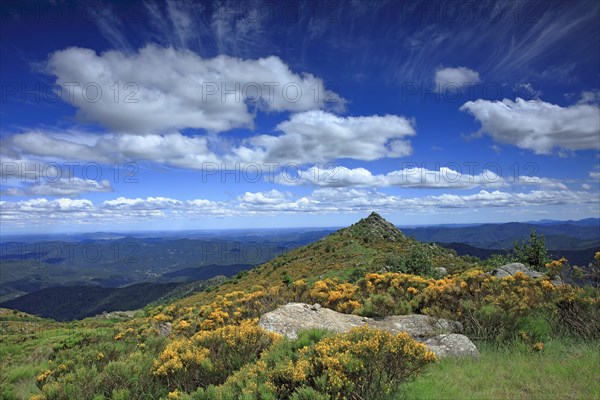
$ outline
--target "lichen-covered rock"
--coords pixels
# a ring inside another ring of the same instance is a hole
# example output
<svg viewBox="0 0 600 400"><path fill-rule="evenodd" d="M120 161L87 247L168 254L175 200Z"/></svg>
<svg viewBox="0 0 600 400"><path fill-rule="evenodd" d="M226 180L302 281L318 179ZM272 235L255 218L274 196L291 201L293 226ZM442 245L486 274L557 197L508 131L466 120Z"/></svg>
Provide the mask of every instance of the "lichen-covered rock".
<svg viewBox="0 0 600 400"><path fill-rule="evenodd" d="M452 356L457 357L475 357L479 355L476 347L466 336L458 334L462 329L462 325L458 322L421 315L412 315L390 316L380 319L375 319L340 313L323 307L317 304L311 306L303 303L289 303L260 317L259 325L266 330L283 335L291 339L296 339L300 331L311 329L324 329L338 333L344 333L354 328L366 325L370 327L387 331L394 334L406 332L414 338L426 344L440 357Z"/></svg>

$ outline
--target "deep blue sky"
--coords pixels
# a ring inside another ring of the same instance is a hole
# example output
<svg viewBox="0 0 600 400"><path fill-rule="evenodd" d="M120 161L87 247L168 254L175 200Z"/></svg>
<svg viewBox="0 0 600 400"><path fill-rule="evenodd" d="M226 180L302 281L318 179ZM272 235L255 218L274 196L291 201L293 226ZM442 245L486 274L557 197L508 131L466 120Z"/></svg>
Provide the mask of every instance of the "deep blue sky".
<svg viewBox="0 0 600 400"><path fill-rule="evenodd" d="M419 224L575 219L598 216L600 191L600 4L594 1L536 1L458 2L426 1L190 2L7 2L2 2L0 50L1 93L0 130L2 171L1 212L2 232L26 232L346 225L374 210L400 225Z"/></svg>

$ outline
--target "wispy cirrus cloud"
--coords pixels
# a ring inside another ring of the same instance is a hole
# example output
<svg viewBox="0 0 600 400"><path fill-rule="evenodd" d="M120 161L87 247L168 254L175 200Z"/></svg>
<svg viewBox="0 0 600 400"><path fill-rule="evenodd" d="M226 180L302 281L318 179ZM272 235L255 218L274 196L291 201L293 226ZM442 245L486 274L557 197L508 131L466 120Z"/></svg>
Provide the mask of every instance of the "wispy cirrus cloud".
<svg viewBox="0 0 600 400"><path fill-rule="evenodd" d="M584 2L566 4L535 2L496 1L492 5L484 3L464 3L460 5L451 1L431 2L424 0L407 3L401 10L399 18L406 18L404 26L399 28L404 38L403 53L396 57L391 54L385 60L388 66L388 73L400 82L428 82L438 65L451 63L460 65L462 60L478 61L473 67L491 82L518 82L524 79L554 83L572 83L576 78L574 71L580 63L592 58L598 43L598 26L596 22L600 14L600 5ZM573 58L565 61L561 54L566 47ZM589 40L579 40L582 31ZM381 5L382 14L391 11ZM381 39L397 34L398 32L390 32ZM366 62L372 62L385 61L375 59Z"/></svg>
<svg viewBox="0 0 600 400"><path fill-rule="evenodd" d="M398 82L429 82L439 65L460 65L463 59L479 61L472 67L494 82L510 79L539 79L550 82L559 79L563 82L576 80L573 70L592 55L597 47L598 19L600 8L595 2L583 1L568 4L503 0L487 3L418 0L400 4L394 1L363 2L359 1L318 3L307 1L277 3L261 1L243 2L232 0L199 3L187 0L167 0L166 2L146 1L138 16L149 24L127 34L137 34L137 43L154 42L166 47L192 50L204 56L225 54L236 57L255 58L269 54L282 54L282 58L305 63L322 53L354 54L350 61L353 70L382 70L382 78ZM131 51L123 21L106 6L107 11L97 22L101 32L116 49ZM367 52L356 54L356 48L368 48L371 44L370 37L376 37L382 47L393 47L394 51L375 54ZM562 48L568 48L574 60L562 61ZM578 40L581 32L591 40Z"/></svg>
<svg viewBox="0 0 600 400"><path fill-rule="evenodd" d="M123 31L124 29L124 22L117 16L119 15L111 4L106 3L94 9L98 11L98 15L93 19L101 33L114 48L124 52L133 53L134 48L127 38Z"/></svg>

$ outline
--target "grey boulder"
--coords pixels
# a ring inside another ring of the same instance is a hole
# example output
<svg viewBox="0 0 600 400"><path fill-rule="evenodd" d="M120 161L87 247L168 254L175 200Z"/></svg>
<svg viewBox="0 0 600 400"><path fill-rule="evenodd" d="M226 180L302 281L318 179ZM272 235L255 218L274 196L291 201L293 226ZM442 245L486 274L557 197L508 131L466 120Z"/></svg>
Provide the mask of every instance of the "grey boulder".
<svg viewBox="0 0 600 400"><path fill-rule="evenodd" d="M510 276L514 276L517 272L521 272L530 277L535 279L540 278L545 278L546 275L537 271L536 271L521 263L511 263L498 267L491 272L490 275L500 278L502 278ZM554 286L558 286L563 284L563 283L560 277L556 277L550 281Z"/></svg>
<svg viewBox="0 0 600 400"><path fill-rule="evenodd" d="M415 339L426 344L438 357L478 357L479 353L476 347L466 336L459 334L462 330L462 325L458 322L422 315L410 315L390 316L380 319L375 319L341 313L322 307L318 304L312 305L301 303L289 303L261 316L259 324L265 330L283 335L291 339L296 339L300 331L311 329L325 329L337 333L347 332L354 328L367 325L372 328L379 329L395 334L406 332Z"/></svg>
<svg viewBox="0 0 600 400"><path fill-rule="evenodd" d="M539 278L545 275L528 267L521 263L511 263L498 267L491 272L491 275L500 278L502 278L510 276L514 276L517 272L521 272L530 277L535 278Z"/></svg>

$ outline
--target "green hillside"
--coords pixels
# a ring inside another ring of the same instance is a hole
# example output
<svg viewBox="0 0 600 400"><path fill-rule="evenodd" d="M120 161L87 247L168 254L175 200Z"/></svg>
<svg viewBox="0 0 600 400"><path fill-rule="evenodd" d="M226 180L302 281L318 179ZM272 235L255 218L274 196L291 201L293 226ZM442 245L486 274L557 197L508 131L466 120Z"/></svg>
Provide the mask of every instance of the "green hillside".
<svg viewBox="0 0 600 400"><path fill-rule="evenodd" d="M600 293L596 287L554 286L547 277L534 279L522 274L499 279L483 272L481 267L437 245L421 243L411 239L376 214L371 215L316 242L283 255L219 285L188 297L195 288L180 289L131 316L118 314L69 322L57 322L10 310L0 310L0 398L46 400L81 399L343 399L444 398L446 386L453 395L474 399L523 398L535 393L546 399L589 398L599 388L592 374L573 374L573 370L590 371L597 367L597 355L590 351L600 344ZM439 360L426 347L403 333L394 335L376 329L362 328L338 335L324 330L303 331L296 340L286 339L257 326L257 317L291 301L317 304L340 312L376 318L391 315L419 313L456 320L464 326L464 334L476 342L482 353L480 360ZM541 365L549 386L539 385L540 374L531 373L534 365ZM435 267L445 267L451 275L438 277ZM435 377L448 383L441 387ZM489 373L496 374L492 383Z"/></svg>
<svg viewBox="0 0 600 400"><path fill-rule="evenodd" d="M202 293L183 300L184 304L202 303L219 294L224 294L233 290L247 290L256 285L280 285L284 280L291 281L305 279L311 282L326 278L338 278L342 280L355 281L370 272L384 272L388 271L407 272L416 268L424 275L434 276L436 267L443 267L450 271L460 271L475 266L472 262L457 256L455 251L433 244L422 243L405 235L392 224L386 221L376 212L350 226L339 230L313 243L291 251L249 271L239 274L231 281L208 293Z"/></svg>

